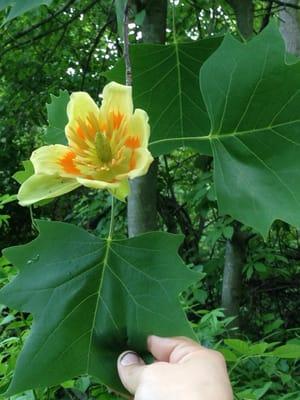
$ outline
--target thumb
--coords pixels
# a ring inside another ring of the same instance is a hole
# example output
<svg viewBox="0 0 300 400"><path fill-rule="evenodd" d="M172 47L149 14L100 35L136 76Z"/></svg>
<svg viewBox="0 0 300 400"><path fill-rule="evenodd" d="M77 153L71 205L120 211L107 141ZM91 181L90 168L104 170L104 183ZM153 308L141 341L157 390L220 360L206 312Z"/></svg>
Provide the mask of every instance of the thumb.
<svg viewBox="0 0 300 400"><path fill-rule="evenodd" d="M131 394L135 394L136 391L141 381L141 377L142 373L146 367L144 362L140 356L136 353L132 351L126 351L119 356L117 364L119 376L123 385Z"/></svg>

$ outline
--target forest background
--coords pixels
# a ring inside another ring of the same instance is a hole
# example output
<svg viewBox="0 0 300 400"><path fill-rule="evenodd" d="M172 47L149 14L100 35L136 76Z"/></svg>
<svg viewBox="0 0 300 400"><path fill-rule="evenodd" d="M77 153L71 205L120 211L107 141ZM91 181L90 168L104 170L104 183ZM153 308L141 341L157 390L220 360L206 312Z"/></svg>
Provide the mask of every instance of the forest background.
<svg viewBox="0 0 300 400"><path fill-rule="evenodd" d="M139 179L132 186L133 194L128 204L117 203L115 229L120 237L127 236L127 213L129 236L156 229L185 235L179 253L188 267L201 273L201 279L181 295L181 303L200 341L206 346L220 349L226 358L236 398L241 400L260 399L300 399L300 315L299 283L300 279L300 230L280 220L275 220L265 240L258 231L219 212L213 178L213 166L212 157L187 148L180 148L157 158L147 177ZM83 188L57 199L42 207L22 208L17 204L15 196L19 185L14 174L22 168L22 162L29 159L32 150L43 144L49 131L46 104L55 101L61 90L73 91L84 90L97 99L107 81L104 72L112 68L123 53L123 43L121 2L90 0L53 1L19 15L14 2L1 1L0 56L0 248L26 243L36 236L33 218L69 222L101 236L109 230L110 198L105 192ZM194 0L170 2L165 0L137 1L130 2L129 17L129 43L160 43L189 42L221 37L230 32L243 42L262 33L274 18L284 38L288 54L297 57L300 53L300 7L297 0L281 1L262 1L240 0L216 1ZM12 376L17 356L28 334L32 319L30 314L12 310L3 305L0 309L1 391L5 390ZM81 376L54 387L27 391L10 399L116 399L115 395L90 376ZM4 287L18 272L3 255L0 259L0 285Z"/></svg>

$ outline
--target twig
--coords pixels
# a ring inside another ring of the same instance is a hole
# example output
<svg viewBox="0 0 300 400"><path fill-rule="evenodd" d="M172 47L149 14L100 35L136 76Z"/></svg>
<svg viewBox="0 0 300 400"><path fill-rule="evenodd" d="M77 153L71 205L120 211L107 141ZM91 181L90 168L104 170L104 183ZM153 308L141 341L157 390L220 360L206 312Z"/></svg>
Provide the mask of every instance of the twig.
<svg viewBox="0 0 300 400"><path fill-rule="evenodd" d="M18 48L26 46L28 44L32 44L33 42L38 40L53 33L65 28L67 26L71 24L72 22L80 17L80 15L85 13L98 3L98 0L95 0L90 3L84 8L78 11L72 18L62 25L59 26L49 30L49 31L39 34L28 40L22 42L14 46L10 47L2 52L1 56L14 49L18 49Z"/></svg>
<svg viewBox="0 0 300 400"><path fill-rule="evenodd" d="M22 31L18 33L5 43L4 42L4 47L18 39L30 33L36 29L49 22L68 9L70 5L71 5L77 0L69 0L65 6L64 6L55 13L49 16L41 21Z"/></svg>
<svg viewBox="0 0 300 400"><path fill-rule="evenodd" d="M87 73L88 73L89 69L90 62L95 50L96 50L98 44L105 31L112 21L111 17L111 13L110 11L107 21L99 31L96 36L93 44L90 49L88 56L86 60L85 66L83 67L82 78L81 86L81 90L83 89Z"/></svg>
<svg viewBox="0 0 300 400"><path fill-rule="evenodd" d="M273 4L273 0L271 0L268 5L264 16L262 22L260 29L260 32L267 26L270 20L270 19L272 12Z"/></svg>
<svg viewBox="0 0 300 400"><path fill-rule="evenodd" d="M130 57L129 52L129 8L130 8L129 4L129 0L128 0L125 7L124 14L124 57L126 72L126 85L128 86L132 86L132 73Z"/></svg>
<svg viewBox="0 0 300 400"><path fill-rule="evenodd" d="M296 9L300 9L300 6L287 2L282 1L278 0L266 0L264 1L273 2L279 5L284 7L288 7Z"/></svg>

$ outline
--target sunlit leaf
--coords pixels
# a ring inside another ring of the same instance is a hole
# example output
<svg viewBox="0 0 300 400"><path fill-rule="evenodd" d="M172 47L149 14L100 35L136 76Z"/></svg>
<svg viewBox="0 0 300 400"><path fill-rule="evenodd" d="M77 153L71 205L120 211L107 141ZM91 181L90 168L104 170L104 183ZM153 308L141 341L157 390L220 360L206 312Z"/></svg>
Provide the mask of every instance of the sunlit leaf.
<svg viewBox="0 0 300 400"><path fill-rule="evenodd" d="M287 344L276 348L272 353L274 356L282 358L300 359L300 345L294 344Z"/></svg>

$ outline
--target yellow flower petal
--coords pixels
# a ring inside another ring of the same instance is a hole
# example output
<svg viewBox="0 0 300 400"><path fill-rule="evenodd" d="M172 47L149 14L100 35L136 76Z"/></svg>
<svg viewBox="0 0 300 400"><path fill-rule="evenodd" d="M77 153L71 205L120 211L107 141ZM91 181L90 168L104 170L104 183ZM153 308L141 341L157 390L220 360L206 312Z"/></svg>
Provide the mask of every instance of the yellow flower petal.
<svg viewBox="0 0 300 400"><path fill-rule="evenodd" d="M108 118L109 116L113 116L115 128L119 128L121 122L124 116L129 116L133 113L132 92L132 88L128 86L122 85L115 82L111 82L104 87L103 94L103 99L102 104L100 108L100 112L101 116Z"/></svg>
<svg viewBox="0 0 300 400"><path fill-rule="evenodd" d="M129 195L130 191L129 183L127 179L119 182L119 186L117 188L113 189L109 189L109 192L120 201L125 201L125 198Z"/></svg>
<svg viewBox="0 0 300 400"><path fill-rule="evenodd" d="M144 148L141 148L134 151L133 156L134 158L132 162L133 163L131 171L128 173L128 177L131 179L144 175L147 173L150 166L153 161L153 158L151 154L148 150Z"/></svg>
<svg viewBox="0 0 300 400"><path fill-rule="evenodd" d="M111 82L103 89L103 101L100 109L88 94L84 92L77 92L72 94L67 109L69 121L66 127L66 134L69 146L56 145L44 146L33 152L31 159L34 166L35 174L26 181L20 188L19 195L20 204L27 205L45 199L55 197L70 191L81 185L96 189L106 189L120 200L124 200L129 192L128 180L146 174L153 159L150 153L147 149L150 132L147 113L137 108L133 115L132 91L130 87Z"/></svg>
<svg viewBox="0 0 300 400"><path fill-rule="evenodd" d="M78 177L77 181L84 186L95 189L108 189L110 193L118 199L122 201L128 196L129 192L129 188L128 179L125 178L121 181L117 181L112 183L110 182L101 181L79 178Z"/></svg>
<svg viewBox="0 0 300 400"><path fill-rule="evenodd" d="M128 136L126 141L125 139L125 146L126 144L130 146L130 140L134 143L138 143L140 145L134 147L142 147L147 148L150 134L150 127L148 121L148 116L146 112L140 109L136 109L134 113L130 119L128 123L128 130L127 128Z"/></svg>
<svg viewBox="0 0 300 400"><path fill-rule="evenodd" d="M87 92L75 92L70 95L70 100L67 107L67 113L69 121L65 129L65 133L68 140L69 145L78 145L80 148L84 143L85 138L86 140L86 135L89 135L89 129L87 128L91 122L94 126L96 123L96 129L98 129L99 109L97 105ZM88 119L90 121L88 125L87 123Z"/></svg>
<svg viewBox="0 0 300 400"><path fill-rule="evenodd" d="M51 145L49 146L44 146L38 149L33 152L30 159L33 164L34 168L36 174L44 174L51 175L55 174L64 177L73 177L80 174L80 172L74 161L76 155L69 147L61 145Z"/></svg>
<svg viewBox="0 0 300 400"><path fill-rule="evenodd" d="M81 178L77 178L77 182L82 185L90 188L97 189L113 189L118 187L120 183L118 182L111 183L111 182L102 181L98 180Z"/></svg>
<svg viewBox="0 0 300 400"><path fill-rule="evenodd" d="M60 177L56 175L35 174L28 178L21 186L19 190L18 195L19 204L23 206L27 206L42 200L56 197L69 192L75 189L81 185L74 179Z"/></svg>
<svg viewBox="0 0 300 400"><path fill-rule="evenodd" d="M99 109L97 105L87 92L75 92L70 95L70 100L67 107L67 113L69 121L75 120L79 119L84 120L91 114L98 116L99 112Z"/></svg>

